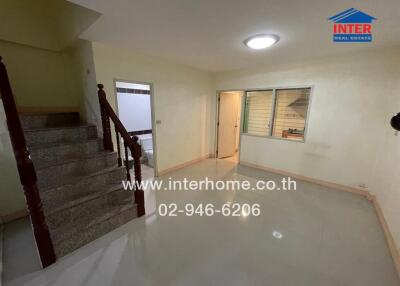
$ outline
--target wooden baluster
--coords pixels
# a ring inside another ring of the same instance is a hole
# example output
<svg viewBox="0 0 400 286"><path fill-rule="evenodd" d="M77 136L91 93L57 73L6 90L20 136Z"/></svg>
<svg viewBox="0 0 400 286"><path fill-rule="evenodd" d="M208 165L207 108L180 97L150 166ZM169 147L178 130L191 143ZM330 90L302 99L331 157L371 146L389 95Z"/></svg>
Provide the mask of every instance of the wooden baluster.
<svg viewBox="0 0 400 286"><path fill-rule="evenodd" d="M98 84L97 86L99 90L98 91L98 95L99 99L101 116L103 131L103 141L105 150L112 151L113 151L113 147L111 131L110 120L108 115L103 106L103 101L106 101L106 95L104 91L104 87L102 84Z"/></svg>
<svg viewBox="0 0 400 286"><path fill-rule="evenodd" d="M144 193L141 187L141 166L140 162L141 152L141 147L138 143L138 137L136 136L132 139L126 129L123 125L106 99L106 95L103 89L103 85L98 84L98 93L100 106L102 114L102 118L104 138L104 143L106 150L111 150L113 149L111 138L110 131L109 123L110 117L112 121L113 121L117 135L120 134L123 139L125 155L125 163L127 175L127 180L131 182L131 176L129 171L129 167L128 148L129 148L134 159L135 183L135 201L138 206L138 215L142 217L145 213L144 197ZM117 138L117 145L119 145L118 141L119 139ZM110 149L108 149L109 144L110 145Z"/></svg>
<svg viewBox="0 0 400 286"><path fill-rule="evenodd" d="M138 142L138 137L134 135L133 140L135 144L134 143L134 148L135 149L131 150L133 159L134 159L134 166L135 184L136 188L135 193L135 202L137 203L138 207L138 215L139 217L145 215L144 193L144 192L141 187L142 178L141 169L141 164L140 159L142 154L140 145Z"/></svg>
<svg viewBox="0 0 400 286"><path fill-rule="evenodd" d="M8 77L5 65L2 63L2 59L0 56L0 94L2 99L7 120L7 124L20 178L21 183L23 187L26 200L29 211L34 234L42 266L46 267L55 262L56 258L53 246L42 208L42 204L37 185L37 179L35 169L28 150L27 149L24 135L16 107Z"/></svg>
<svg viewBox="0 0 400 286"><path fill-rule="evenodd" d="M127 143L124 141L125 157L125 164L127 175L127 180L130 181L131 181L131 177L130 172L129 164L128 147Z"/></svg>
<svg viewBox="0 0 400 286"><path fill-rule="evenodd" d="M117 132L117 127L115 126L116 139L117 145L118 157L117 161L118 159L118 166L122 166L121 150L120 147L120 136L118 130Z"/></svg>

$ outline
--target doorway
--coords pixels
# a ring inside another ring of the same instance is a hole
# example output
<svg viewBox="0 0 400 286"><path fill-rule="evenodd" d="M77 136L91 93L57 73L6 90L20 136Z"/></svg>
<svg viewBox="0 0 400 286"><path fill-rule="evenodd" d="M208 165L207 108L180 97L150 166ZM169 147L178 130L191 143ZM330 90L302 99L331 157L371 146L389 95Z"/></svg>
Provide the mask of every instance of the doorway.
<svg viewBox="0 0 400 286"><path fill-rule="evenodd" d="M241 91L223 91L218 94L217 134L216 153L216 158L232 161L237 163L239 161L240 137L240 128L242 104L243 92Z"/></svg>
<svg viewBox="0 0 400 286"><path fill-rule="evenodd" d="M151 84L147 83L133 82L122 80L115 80L116 105L119 118L131 136L137 136L142 149L141 165L142 173L142 180L153 179L157 172L155 150L155 133L153 128L154 124L153 105L153 100Z"/></svg>

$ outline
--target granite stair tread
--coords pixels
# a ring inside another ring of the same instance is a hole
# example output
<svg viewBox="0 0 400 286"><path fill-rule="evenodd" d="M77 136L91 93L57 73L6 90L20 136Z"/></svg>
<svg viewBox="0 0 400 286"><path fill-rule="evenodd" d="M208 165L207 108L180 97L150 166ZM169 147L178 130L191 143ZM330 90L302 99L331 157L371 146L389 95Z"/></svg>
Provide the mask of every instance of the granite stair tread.
<svg viewBox="0 0 400 286"><path fill-rule="evenodd" d="M80 205L97 198L110 193L116 191L123 189L122 183L117 184L113 183L110 183L105 185L101 188L94 192L93 191L89 192L84 191L75 193L70 196L66 202L50 209L45 211L47 215L52 215L64 210L75 206ZM46 205L44 202L44 207L46 210ZM43 197L47 196L44 192ZM130 191L125 191L128 192Z"/></svg>
<svg viewBox="0 0 400 286"><path fill-rule="evenodd" d="M67 126L76 125L80 123L80 117L78 112L61 112L57 113L40 114L34 113L24 113L20 114L21 123L24 129L34 128L39 127L48 127L63 126Z"/></svg>
<svg viewBox="0 0 400 286"><path fill-rule="evenodd" d="M54 242L55 250L57 257L61 257L71 252L88 243L97 239L111 231L127 223L131 220L137 217L137 205L126 204L124 205L118 206L109 209L103 217L99 217L84 228L78 231L72 226L72 231L68 233L68 229L60 230L63 236L57 236L56 232L51 233ZM57 237L57 239L53 238Z"/></svg>
<svg viewBox="0 0 400 286"><path fill-rule="evenodd" d="M25 134L25 138L30 151L38 179L37 183L42 201L44 213L57 257L59 258L92 241L133 219L137 217L137 206L134 202L134 193L123 189L122 180L126 179L126 168L117 164L117 153L104 150L102 139L97 136L97 125L80 123L79 118L79 113L61 113L59 114L20 115Z"/></svg>
<svg viewBox="0 0 400 286"><path fill-rule="evenodd" d="M70 146L78 145L83 144L89 142L102 142L102 139L100 138L92 138L88 139L80 141L70 141L58 142L42 143L31 145L29 147L30 150L46 149L55 147Z"/></svg>
<svg viewBox="0 0 400 286"><path fill-rule="evenodd" d="M75 129L91 127L96 127L95 125L91 124L79 123L81 124L73 125L58 126L48 127L37 127L24 129L24 132L30 132L47 131L60 130L60 129L64 130L65 129Z"/></svg>
<svg viewBox="0 0 400 286"><path fill-rule="evenodd" d="M132 208L132 213L135 206L136 208L136 204L126 201L121 203L117 205L110 206L106 208L95 210L90 217L83 218L78 222L72 221L57 228L53 228L51 231L52 237L55 243L64 240L85 230L86 229L91 227L114 216L119 214L119 213Z"/></svg>
<svg viewBox="0 0 400 286"><path fill-rule="evenodd" d="M51 143L47 143L31 146L29 149L32 159L37 166L46 165L51 165L51 163L56 164L75 157L79 157L83 156L87 154L92 154L97 153L103 150L103 143L101 139L97 138L95 139L90 139L83 141L69 142Z"/></svg>
<svg viewBox="0 0 400 286"><path fill-rule="evenodd" d="M75 142L98 138L97 133L97 128L95 125L87 124L71 126L60 127L40 128L28 129L24 130L26 142L28 147L29 147L46 143Z"/></svg>
<svg viewBox="0 0 400 286"><path fill-rule="evenodd" d="M64 165L74 162L86 161L87 160L95 158L111 156L116 156L116 152L104 151L100 151L92 154L86 154L83 156L74 157L65 159L61 162L54 162L47 164L38 164L34 162L35 164L36 170L39 171L43 169L50 168L55 166Z"/></svg>
<svg viewBox="0 0 400 286"><path fill-rule="evenodd" d="M106 168L98 171L83 175L78 175L72 176L65 178L62 182L62 184L55 186L50 186L47 188L41 188L40 191L42 193L52 192L53 190L56 191L56 190L67 186L78 185L84 180L86 180L89 178L99 176L103 176L113 171L121 171L125 172L125 167L121 166L122 167L116 166L111 166L113 167ZM122 178L126 178L125 174Z"/></svg>
<svg viewBox="0 0 400 286"><path fill-rule="evenodd" d="M70 181L74 177L86 176L102 170L117 166L117 154L114 152L104 151L92 155L81 158L75 158L71 160L66 160L53 165L46 165L42 167L39 166L36 170L38 178L38 187L44 189L54 188L65 184L66 181Z"/></svg>

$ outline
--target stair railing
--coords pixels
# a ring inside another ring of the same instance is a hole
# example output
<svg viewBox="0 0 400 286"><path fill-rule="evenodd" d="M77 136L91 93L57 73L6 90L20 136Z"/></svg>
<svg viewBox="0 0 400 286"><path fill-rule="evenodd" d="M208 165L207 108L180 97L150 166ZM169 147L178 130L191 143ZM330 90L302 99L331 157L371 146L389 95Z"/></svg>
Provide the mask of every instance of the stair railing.
<svg viewBox="0 0 400 286"><path fill-rule="evenodd" d="M16 161L20 179L24 191L33 229L34 235L42 266L46 267L55 262L56 258L53 245L43 211L42 204L37 184L36 172L28 150L26 146L26 142L13 95L6 68L2 61L2 57L0 55L0 97L2 100L7 121L8 129Z"/></svg>
<svg viewBox="0 0 400 286"><path fill-rule="evenodd" d="M136 136L131 137L116 114L107 100L103 84L97 84L100 108L103 132L103 142L105 150L113 152L114 151L111 132L110 119L113 122L116 136L116 140L118 156L118 165L121 166L123 161L121 156L120 137L122 137L123 141L125 157L124 164L125 164L127 180L131 182L130 168L128 150L129 149L133 158L133 162L135 182L135 190L134 195L135 201L138 207L138 216L143 216L145 213L144 193L142 189L141 180L142 182L141 173L141 165L140 161L141 153L141 147L138 141L138 137Z"/></svg>

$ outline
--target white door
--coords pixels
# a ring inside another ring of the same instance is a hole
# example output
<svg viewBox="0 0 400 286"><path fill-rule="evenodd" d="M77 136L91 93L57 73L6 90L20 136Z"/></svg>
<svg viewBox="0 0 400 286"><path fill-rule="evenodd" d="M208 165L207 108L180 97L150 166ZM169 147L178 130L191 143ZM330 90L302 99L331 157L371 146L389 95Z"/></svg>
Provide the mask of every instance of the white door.
<svg viewBox="0 0 400 286"><path fill-rule="evenodd" d="M219 96L219 114L218 137L218 153L217 157L222 158L232 156L235 154L236 148L236 137L238 125L237 123L238 113L238 106L237 95L232 92L221 92Z"/></svg>

